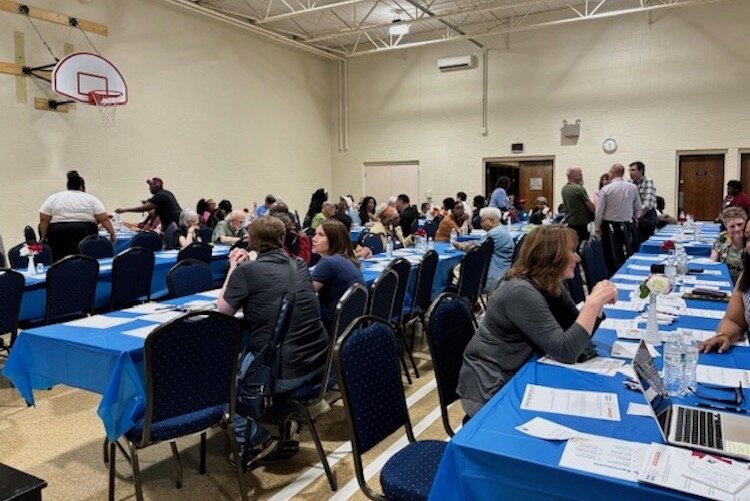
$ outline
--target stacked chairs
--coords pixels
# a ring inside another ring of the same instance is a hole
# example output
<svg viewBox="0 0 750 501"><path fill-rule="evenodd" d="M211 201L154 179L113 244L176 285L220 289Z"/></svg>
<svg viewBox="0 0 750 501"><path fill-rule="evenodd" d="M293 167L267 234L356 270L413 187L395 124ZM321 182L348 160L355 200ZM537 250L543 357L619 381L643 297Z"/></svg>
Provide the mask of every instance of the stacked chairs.
<svg viewBox="0 0 750 501"><path fill-rule="evenodd" d="M14 269L26 269L28 262L28 258L20 255L22 249L26 244L27 242L16 245L8 250L8 256L10 267ZM46 244L41 244L37 244L42 246L42 251L38 254L34 256L34 262L38 264L40 263L46 266L52 265L52 255L51 248Z"/></svg>
<svg viewBox="0 0 750 501"><path fill-rule="evenodd" d="M79 242L78 246L80 254L91 257L95 259L110 258L114 256L114 247L108 238L97 235L89 235Z"/></svg>
<svg viewBox="0 0 750 501"><path fill-rule="evenodd" d="M161 250L163 245L162 240L160 235L151 231L140 231L133 236L130 243L130 247L142 247L151 250L153 253Z"/></svg>
<svg viewBox="0 0 750 501"><path fill-rule="evenodd" d="M177 488L182 484L182 466L175 439L200 432L200 475L206 472L206 430L217 424L223 428L235 458L239 457L231 419L234 413L236 396L236 377L240 338L240 327L238 321L232 317L215 312L193 312L175 319L155 329L146 339L144 350L146 385L146 414L123 436L128 444L137 501L143 501L142 483L137 451L156 443L169 441L177 469ZM115 442L110 442L109 499L114 499L115 467ZM242 474L242 462L236 461L236 471L242 500L247 500Z"/></svg>
<svg viewBox="0 0 750 501"><path fill-rule="evenodd" d="M459 378L459 374L463 361L463 354L469 341L475 332L474 318L471 310L466 303L453 294L443 292L432 304L427 315L426 332L434 368L437 385L443 424L445 429L449 436L454 436L454 431L449 423L448 406L460 398L456 392Z"/></svg>
<svg viewBox="0 0 750 501"><path fill-rule="evenodd" d="M13 345L17 336L19 318L25 282L24 276L20 273L9 269L0 268L0 304L3 304L0 308L0 334L5 334L10 333L10 344L6 347L2 338L0 338L0 350L5 349L9 351Z"/></svg>
<svg viewBox="0 0 750 501"><path fill-rule="evenodd" d="M446 445L444 441L415 441L400 375L398 351L394 332L390 323L371 317L362 317L350 326L337 344L334 353L335 366L347 416L349 435L352 445L355 471L360 488L371 499L426 499L430 490ZM386 462L381 471L380 480L384 496L376 492L366 483L362 456L403 426L410 442Z"/></svg>
<svg viewBox="0 0 750 501"><path fill-rule="evenodd" d="M85 316L94 312L95 304L96 287L98 279L99 267L98 261L90 257L81 255L70 255L51 265L47 272L45 322L47 324Z"/></svg>
<svg viewBox="0 0 750 501"><path fill-rule="evenodd" d="M179 250L177 257L177 262L187 259L194 259L210 265L212 254L212 247L206 243L202 243L197 242Z"/></svg>
<svg viewBox="0 0 750 501"><path fill-rule="evenodd" d="M151 284L155 262L154 254L151 250L140 247L132 247L117 255L112 262L112 288L110 306L111 310L125 308L141 302L150 300Z"/></svg>
<svg viewBox="0 0 750 501"><path fill-rule="evenodd" d="M213 288L213 279L211 270L209 265L204 262L193 259L185 259L177 263L168 271L167 278L167 284L169 292L169 296L173 298L190 295L209 290Z"/></svg>

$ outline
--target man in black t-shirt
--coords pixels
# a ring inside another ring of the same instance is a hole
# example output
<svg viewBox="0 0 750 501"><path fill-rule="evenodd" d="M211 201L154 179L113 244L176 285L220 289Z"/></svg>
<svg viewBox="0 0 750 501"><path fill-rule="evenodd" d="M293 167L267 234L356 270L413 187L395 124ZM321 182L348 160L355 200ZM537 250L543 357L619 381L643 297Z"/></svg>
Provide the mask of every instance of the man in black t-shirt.
<svg viewBox="0 0 750 501"><path fill-rule="evenodd" d="M407 194L399 194L396 200L396 208L399 212L400 224L404 236L406 237L412 233L412 225L414 221L419 219L419 213L415 206L410 205L410 200Z"/></svg>
<svg viewBox="0 0 750 501"><path fill-rule="evenodd" d="M164 189L162 178L155 177L147 180L152 197L143 203L141 206L129 208L120 208L116 209L115 213L132 212L144 212L154 209L156 214L160 219L163 232L173 222L178 224L181 208L173 194L169 191Z"/></svg>

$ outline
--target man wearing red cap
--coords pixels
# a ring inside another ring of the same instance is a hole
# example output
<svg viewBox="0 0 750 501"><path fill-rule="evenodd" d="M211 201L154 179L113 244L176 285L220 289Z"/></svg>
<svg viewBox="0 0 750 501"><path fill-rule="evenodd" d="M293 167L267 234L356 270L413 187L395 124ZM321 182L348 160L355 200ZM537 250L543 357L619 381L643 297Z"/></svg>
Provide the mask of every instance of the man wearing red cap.
<svg viewBox="0 0 750 501"><path fill-rule="evenodd" d="M169 191L164 189L162 179L157 176L146 181L149 186L149 190L152 195L152 197L139 206L130 208L119 208L114 211L118 213L129 212L145 212L153 209L161 221L163 231L173 222L178 225L181 208L173 194Z"/></svg>

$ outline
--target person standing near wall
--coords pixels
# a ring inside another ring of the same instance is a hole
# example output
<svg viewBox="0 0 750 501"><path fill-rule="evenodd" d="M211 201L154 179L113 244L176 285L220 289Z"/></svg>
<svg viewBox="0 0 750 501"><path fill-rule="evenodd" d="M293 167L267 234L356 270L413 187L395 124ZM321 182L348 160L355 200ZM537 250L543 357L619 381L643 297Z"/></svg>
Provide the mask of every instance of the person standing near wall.
<svg viewBox="0 0 750 501"><path fill-rule="evenodd" d="M565 209L565 221L578 235L580 242L586 242L589 237L588 224L594 220L594 205L583 186L583 180L582 169L579 167L570 167L566 173L568 182L562 189L562 196Z"/></svg>
<svg viewBox="0 0 750 501"><path fill-rule="evenodd" d="M498 208L503 211L508 211L511 206L507 191L510 186L510 179L506 176L500 176L497 181L495 190L492 193L490 199L489 206Z"/></svg>
<svg viewBox="0 0 750 501"><path fill-rule="evenodd" d="M645 166L643 162L639 161L635 161L629 165L629 171L631 182L635 184L638 189L639 196L641 201L641 209L637 216L639 236L641 242L645 241L652 236L655 230L657 222L657 210L656 190L652 179L645 176Z"/></svg>
<svg viewBox="0 0 750 501"><path fill-rule="evenodd" d="M638 190L634 184L623 181L624 165L617 163L611 167L609 172L610 182L600 190L599 200L595 210L595 227L597 232L601 237L605 252L605 260L611 277L625 260L627 239L632 237L625 234L632 230L634 218L641 212L641 203Z"/></svg>

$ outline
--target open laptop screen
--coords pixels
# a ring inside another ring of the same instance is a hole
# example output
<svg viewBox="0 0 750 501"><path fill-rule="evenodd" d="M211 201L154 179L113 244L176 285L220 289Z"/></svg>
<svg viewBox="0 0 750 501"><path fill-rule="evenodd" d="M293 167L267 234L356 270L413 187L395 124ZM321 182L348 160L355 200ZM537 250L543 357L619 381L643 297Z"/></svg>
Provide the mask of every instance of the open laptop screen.
<svg viewBox="0 0 750 501"><path fill-rule="evenodd" d="M660 428L664 436L663 421L666 412L671 405L671 401L669 397L665 386L652 357L644 341L641 341L633 359L633 368L642 392L653 411L654 416L660 423Z"/></svg>

